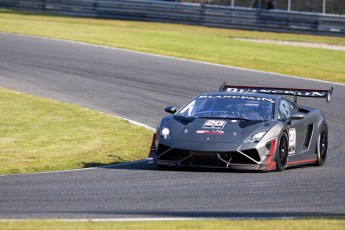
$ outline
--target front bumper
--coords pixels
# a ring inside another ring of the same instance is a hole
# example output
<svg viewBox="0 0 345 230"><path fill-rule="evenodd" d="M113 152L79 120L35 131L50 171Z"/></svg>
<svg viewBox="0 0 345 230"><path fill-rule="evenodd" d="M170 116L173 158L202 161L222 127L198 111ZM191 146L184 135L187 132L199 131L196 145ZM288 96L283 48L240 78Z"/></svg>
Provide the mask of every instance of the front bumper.
<svg viewBox="0 0 345 230"><path fill-rule="evenodd" d="M275 164L273 159L276 141L272 140L262 143L249 144L235 143L204 143L180 141L168 142L158 144L158 149L154 145L150 154L154 160L156 166L183 167L220 168L242 170L257 170L266 171L275 169ZM225 151L229 149L233 151Z"/></svg>

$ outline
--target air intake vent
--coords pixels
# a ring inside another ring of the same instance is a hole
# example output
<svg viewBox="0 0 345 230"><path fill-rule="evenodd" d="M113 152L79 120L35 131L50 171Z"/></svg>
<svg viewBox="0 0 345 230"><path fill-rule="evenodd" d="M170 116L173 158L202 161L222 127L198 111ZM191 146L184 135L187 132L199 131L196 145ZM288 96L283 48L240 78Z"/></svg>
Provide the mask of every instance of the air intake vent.
<svg viewBox="0 0 345 230"><path fill-rule="evenodd" d="M304 144L305 147L308 148L311 140L311 138L313 131L313 126L314 128L313 124L309 124L311 125L308 125L307 132Z"/></svg>
<svg viewBox="0 0 345 230"><path fill-rule="evenodd" d="M257 151L256 149L248 149L250 150L246 150L242 151L242 152L256 161L260 162L259 161L261 160L260 156Z"/></svg>

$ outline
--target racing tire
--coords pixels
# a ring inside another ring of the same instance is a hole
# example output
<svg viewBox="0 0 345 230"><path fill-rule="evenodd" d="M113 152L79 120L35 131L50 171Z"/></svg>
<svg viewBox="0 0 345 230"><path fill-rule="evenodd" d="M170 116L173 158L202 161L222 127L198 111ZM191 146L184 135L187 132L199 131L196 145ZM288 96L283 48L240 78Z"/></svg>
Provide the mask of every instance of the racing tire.
<svg viewBox="0 0 345 230"><path fill-rule="evenodd" d="M276 170L278 171L282 171L286 168L288 159L288 138L286 133L284 132L282 136L280 138L277 147L278 147L275 156L276 166Z"/></svg>
<svg viewBox="0 0 345 230"><path fill-rule="evenodd" d="M324 124L320 130L320 133L318 139L316 151L317 155L317 160L315 164L318 166L322 166L325 162L327 157L328 139L328 134L327 129Z"/></svg>

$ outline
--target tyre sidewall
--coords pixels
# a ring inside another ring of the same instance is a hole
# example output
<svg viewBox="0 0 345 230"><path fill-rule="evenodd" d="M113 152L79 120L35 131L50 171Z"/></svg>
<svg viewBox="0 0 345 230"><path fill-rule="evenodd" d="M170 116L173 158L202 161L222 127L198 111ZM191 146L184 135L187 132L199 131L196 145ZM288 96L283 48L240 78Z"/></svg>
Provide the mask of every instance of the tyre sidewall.
<svg viewBox="0 0 345 230"><path fill-rule="evenodd" d="M279 136L278 142L277 144L275 157L276 165L276 170L278 171L282 171L286 168L288 160L288 145L289 141L287 133L284 130ZM284 166L281 162L280 157L280 145L282 141L282 140L284 137L287 145L287 150L285 162Z"/></svg>
<svg viewBox="0 0 345 230"><path fill-rule="evenodd" d="M328 143L328 134L327 129L325 125L321 125L323 126L320 128L319 136L318 134L317 146L316 150L317 158L316 165L318 166L322 166L325 162L327 157ZM321 156L321 146L320 148L322 133L325 133L326 135L326 150L325 154L323 158Z"/></svg>

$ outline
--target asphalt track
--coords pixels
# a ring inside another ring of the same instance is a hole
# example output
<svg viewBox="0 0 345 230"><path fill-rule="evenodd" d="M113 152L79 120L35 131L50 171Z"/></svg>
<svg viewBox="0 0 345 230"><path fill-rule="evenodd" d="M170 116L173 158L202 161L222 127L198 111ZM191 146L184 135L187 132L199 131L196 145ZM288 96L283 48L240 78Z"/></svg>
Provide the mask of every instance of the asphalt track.
<svg viewBox="0 0 345 230"><path fill-rule="evenodd" d="M190 98L201 92L208 91L216 91L224 80L234 84L318 88L326 89L334 85L334 94L330 104L326 104L323 99L299 99L300 103L322 109L329 124L329 156L324 167L311 166L288 169L283 172L262 173L209 171L166 171L158 170L146 160L107 168L101 168L38 174L0 176L0 218L130 218L173 217L260 218L322 216L345 216L345 153L344 131L345 127L345 86L325 83L270 74L224 67L106 48L68 42L16 35L0 34L0 86L32 94L55 99L83 106L138 121L153 127L164 114L163 108L167 105L180 106Z"/></svg>

